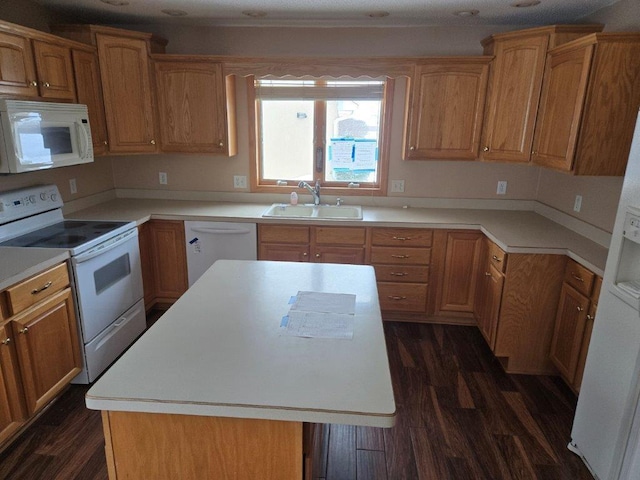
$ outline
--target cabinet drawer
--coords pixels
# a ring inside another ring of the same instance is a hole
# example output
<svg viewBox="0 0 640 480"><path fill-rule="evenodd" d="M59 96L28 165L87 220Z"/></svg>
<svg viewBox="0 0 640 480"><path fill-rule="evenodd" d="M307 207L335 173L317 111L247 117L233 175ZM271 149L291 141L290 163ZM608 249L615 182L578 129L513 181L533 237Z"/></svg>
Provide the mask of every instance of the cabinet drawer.
<svg viewBox="0 0 640 480"><path fill-rule="evenodd" d="M565 271L564 281L569 284L585 296L589 296L591 293L595 278L595 274L588 269L580 265L576 262L569 259Z"/></svg>
<svg viewBox="0 0 640 480"><path fill-rule="evenodd" d="M402 264L427 265L430 263L431 249L388 247L371 247L371 264Z"/></svg>
<svg viewBox="0 0 640 480"><path fill-rule="evenodd" d="M415 312L423 312L426 310L427 288L427 284L418 284L408 283L404 284L396 283L380 282L377 284L381 310L390 311Z"/></svg>
<svg viewBox="0 0 640 480"><path fill-rule="evenodd" d="M309 227L272 225L259 225L259 241L284 244L294 244L309 243L310 235Z"/></svg>
<svg viewBox="0 0 640 480"><path fill-rule="evenodd" d="M499 271L503 273L505 272L506 266L507 254L499 247L494 243L488 240L488 257L492 265Z"/></svg>
<svg viewBox="0 0 640 480"><path fill-rule="evenodd" d="M353 227L355 228L343 227L315 227L315 240L317 244L346 245L364 245L366 236L365 233L365 228Z"/></svg>
<svg viewBox="0 0 640 480"><path fill-rule="evenodd" d="M6 290L8 305L12 315L16 314L45 298L61 290L69 285L69 277L66 262L11 287Z"/></svg>
<svg viewBox="0 0 640 480"><path fill-rule="evenodd" d="M433 231L428 229L394 228L372 228L372 245L393 246L409 246L428 247L432 245Z"/></svg>
<svg viewBox="0 0 640 480"><path fill-rule="evenodd" d="M427 283L429 275L429 267L427 266L390 265L374 265L377 281L384 282L399 282L422 283Z"/></svg>

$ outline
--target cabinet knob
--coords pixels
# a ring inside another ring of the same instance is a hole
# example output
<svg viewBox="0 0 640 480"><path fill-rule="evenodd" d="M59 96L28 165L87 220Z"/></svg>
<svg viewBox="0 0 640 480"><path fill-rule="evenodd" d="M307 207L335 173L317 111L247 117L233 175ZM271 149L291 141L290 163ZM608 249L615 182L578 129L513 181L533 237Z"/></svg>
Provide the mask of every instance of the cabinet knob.
<svg viewBox="0 0 640 480"><path fill-rule="evenodd" d="M108 144L107 140L104 140L103 143L106 147Z"/></svg>
<svg viewBox="0 0 640 480"><path fill-rule="evenodd" d="M487 146L483 147L483 152L487 152L489 151L489 147Z"/></svg>
<svg viewBox="0 0 640 480"><path fill-rule="evenodd" d="M485 276L490 277L491 277L491 273L489 272L485 272Z"/></svg>
<svg viewBox="0 0 640 480"><path fill-rule="evenodd" d="M591 320L590 321L594 320L594 317L591 315L589 314L586 316L587 320Z"/></svg>
<svg viewBox="0 0 640 480"><path fill-rule="evenodd" d="M33 87L37 87L38 86L38 82L35 80L33 80L29 82L29 85Z"/></svg>
<svg viewBox="0 0 640 480"><path fill-rule="evenodd" d="M308 255L307 252L303 252L302 256L305 257L309 256Z"/></svg>
<svg viewBox="0 0 640 480"><path fill-rule="evenodd" d="M222 148L224 147L224 142L220 140L218 144L219 147Z"/></svg>
<svg viewBox="0 0 640 480"><path fill-rule="evenodd" d="M49 88L50 87L50 83L48 82L44 82L43 85L45 88Z"/></svg>
<svg viewBox="0 0 640 480"><path fill-rule="evenodd" d="M496 262L500 262L503 260L495 255L492 255L492 259L496 261Z"/></svg>
<svg viewBox="0 0 640 480"><path fill-rule="evenodd" d="M578 306L577 309L578 312L582 312L584 309L582 307Z"/></svg>
<svg viewBox="0 0 640 480"><path fill-rule="evenodd" d="M153 138L150 142L151 145L156 145L156 142Z"/></svg>
<svg viewBox="0 0 640 480"><path fill-rule="evenodd" d="M320 258L321 256L321 254L320 253L316 253L315 256L316 258Z"/></svg>
<svg viewBox="0 0 640 480"><path fill-rule="evenodd" d="M47 281L42 287L33 289L31 292L32 295L35 295L51 287L53 283L51 282L53 281Z"/></svg>
<svg viewBox="0 0 640 480"><path fill-rule="evenodd" d="M27 334L28 332L28 327L25 327L19 330L20 335L21 334Z"/></svg>
<svg viewBox="0 0 640 480"><path fill-rule="evenodd" d="M532 151L532 155L537 155L537 151L533 150L535 151Z"/></svg>
<svg viewBox="0 0 640 480"><path fill-rule="evenodd" d="M1 341L3 342L0 342L4 345L9 345L11 343L11 339L9 338L7 338Z"/></svg>
<svg viewBox="0 0 640 480"><path fill-rule="evenodd" d="M410 151L414 151L415 150L415 146L410 146L409 149Z"/></svg>

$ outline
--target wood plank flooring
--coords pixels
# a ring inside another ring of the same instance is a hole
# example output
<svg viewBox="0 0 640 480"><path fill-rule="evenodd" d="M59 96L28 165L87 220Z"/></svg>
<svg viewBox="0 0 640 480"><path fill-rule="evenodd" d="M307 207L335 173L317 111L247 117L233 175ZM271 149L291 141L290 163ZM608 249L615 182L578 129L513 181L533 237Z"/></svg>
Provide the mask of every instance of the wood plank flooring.
<svg viewBox="0 0 640 480"><path fill-rule="evenodd" d="M323 447L314 468L313 478L319 480L453 480L500 479L579 480L592 478L579 459L567 450L576 399L560 379L551 377L505 375L475 327L412 324L388 322L384 325L398 412L396 426L390 429L332 425L326 428L321 440ZM84 407L85 386L72 386L18 440L0 455L0 480L107 480L100 414Z"/></svg>

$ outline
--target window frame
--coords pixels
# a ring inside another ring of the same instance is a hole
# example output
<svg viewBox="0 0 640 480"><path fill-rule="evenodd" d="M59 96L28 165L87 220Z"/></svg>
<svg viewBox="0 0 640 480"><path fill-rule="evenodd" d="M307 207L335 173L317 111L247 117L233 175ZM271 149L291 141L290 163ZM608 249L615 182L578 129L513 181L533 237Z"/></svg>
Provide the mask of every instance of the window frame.
<svg viewBox="0 0 640 480"><path fill-rule="evenodd" d="M313 179L308 183L315 183L316 179L320 180L323 193L345 196L352 195L387 196L391 135L391 123L395 86L394 78L385 77L385 83L380 117L379 154L378 163L379 181L377 185L366 184L359 187L348 187L346 182L325 182L324 178L327 161L326 156L326 128L322 128L326 122L325 101L315 101L314 118L315 141L313 147L322 146L325 152L324 167L322 172L317 172L313 169ZM286 185L278 185L276 180L262 180L261 175L260 148L259 109L255 88L255 75L247 75L246 84L248 103L249 140L250 159L250 191L258 193L284 193L288 194L294 189L299 189L290 179ZM318 81L324 79L317 76ZM351 81L359 78L350 78Z"/></svg>

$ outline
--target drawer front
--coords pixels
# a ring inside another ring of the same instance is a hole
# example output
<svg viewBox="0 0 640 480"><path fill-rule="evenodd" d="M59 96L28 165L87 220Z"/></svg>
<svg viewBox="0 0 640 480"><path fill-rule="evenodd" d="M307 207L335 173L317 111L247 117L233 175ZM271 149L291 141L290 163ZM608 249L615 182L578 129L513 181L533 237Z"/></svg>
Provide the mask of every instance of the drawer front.
<svg viewBox="0 0 640 480"><path fill-rule="evenodd" d="M399 264L426 265L430 264L431 249L390 247L371 247L371 264Z"/></svg>
<svg viewBox="0 0 640 480"><path fill-rule="evenodd" d="M429 266L390 265L374 265L377 281L382 282L428 283L429 271Z"/></svg>
<svg viewBox="0 0 640 480"><path fill-rule="evenodd" d="M588 269L579 264L573 260L569 260L566 267L564 281L569 284L585 296L590 296L593 286L595 278L595 274Z"/></svg>
<svg viewBox="0 0 640 480"><path fill-rule="evenodd" d="M413 312L426 312L427 284L416 284L408 283L404 284L396 283L378 282L378 291L381 310L388 311Z"/></svg>
<svg viewBox="0 0 640 480"><path fill-rule="evenodd" d="M365 228L356 227L352 228L346 227L315 227L315 240L317 244L346 245L364 245L366 236L365 233Z"/></svg>
<svg viewBox="0 0 640 480"><path fill-rule="evenodd" d="M503 273L505 272L506 266L507 255L502 249L492 242L488 240L488 256L491 263L497 270Z"/></svg>
<svg viewBox="0 0 640 480"><path fill-rule="evenodd" d="M430 247L432 244L433 231L428 229L394 228L372 228L372 245L391 246L407 246Z"/></svg>
<svg viewBox="0 0 640 480"><path fill-rule="evenodd" d="M309 227L272 225L259 225L259 241L262 242L278 243L283 244L294 244L309 243L310 236L309 231Z"/></svg>
<svg viewBox="0 0 640 480"><path fill-rule="evenodd" d="M12 315L16 314L45 298L65 288L69 285L69 278L67 264L63 263L11 287L6 290L9 309Z"/></svg>

